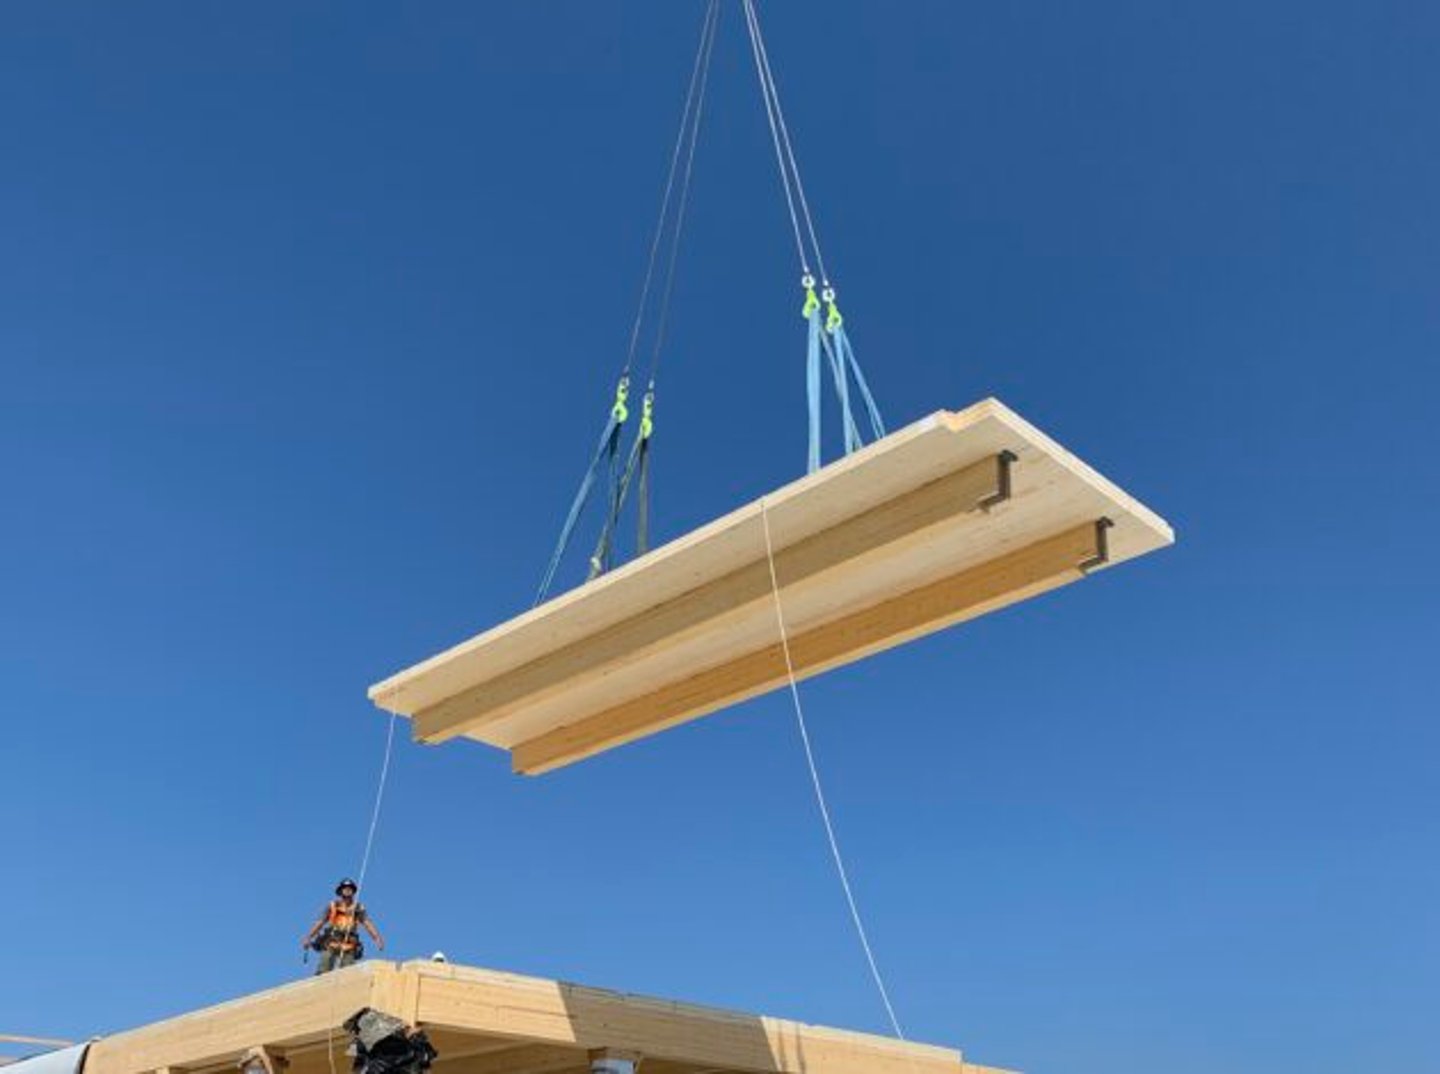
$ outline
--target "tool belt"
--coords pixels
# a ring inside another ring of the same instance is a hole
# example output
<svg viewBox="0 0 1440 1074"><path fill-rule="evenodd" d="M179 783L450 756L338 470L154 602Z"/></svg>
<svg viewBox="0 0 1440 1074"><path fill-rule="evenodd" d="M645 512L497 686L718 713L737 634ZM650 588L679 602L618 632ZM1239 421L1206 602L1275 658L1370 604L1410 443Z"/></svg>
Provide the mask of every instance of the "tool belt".
<svg viewBox="0 0 1440 1074"><path fill-rule="evenodd" d="M326 928L317 938L314 945L315 949L319 951L347 953L353 953L356 958L364 958L364 947L358 938L352 933Z"/></svg>

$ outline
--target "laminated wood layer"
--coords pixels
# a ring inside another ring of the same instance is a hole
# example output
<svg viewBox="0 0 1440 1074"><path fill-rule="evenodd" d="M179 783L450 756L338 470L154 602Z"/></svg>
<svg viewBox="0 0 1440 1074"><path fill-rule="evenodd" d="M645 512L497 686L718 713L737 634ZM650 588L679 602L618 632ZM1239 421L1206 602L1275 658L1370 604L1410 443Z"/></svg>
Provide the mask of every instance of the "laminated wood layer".
<svg viewBox="0 0 1440 1074"><path fill-rule="evenodd" d="M416 738L433 744L463 735L509 750L518 771L539 773L774 689L785 680L772 589L770 550L798 675L812 675L1078 579L1088 570L1116 563L1169 544L1174 536L1165 522L994 399L957 413L939 412L601 577L370 688L370 697L381 707L413 718Z"/></svg>

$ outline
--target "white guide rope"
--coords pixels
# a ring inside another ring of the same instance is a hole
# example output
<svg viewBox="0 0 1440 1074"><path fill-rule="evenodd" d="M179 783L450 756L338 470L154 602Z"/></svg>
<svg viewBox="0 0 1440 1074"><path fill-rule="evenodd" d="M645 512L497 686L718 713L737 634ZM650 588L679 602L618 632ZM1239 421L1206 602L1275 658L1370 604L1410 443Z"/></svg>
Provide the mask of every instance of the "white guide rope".
<svg viewBox="0 0 1440 1074"><path fill-rule="evenodd" d="M768 502L762 498L760 504L767 559L779 635L786 668L789 690L812 784L833 859L859 941L895 1036L902 1041L906 1040L867 935L849 879L848 872L840 850L813 752L796 679L778 586L768 515Z"/></svg>

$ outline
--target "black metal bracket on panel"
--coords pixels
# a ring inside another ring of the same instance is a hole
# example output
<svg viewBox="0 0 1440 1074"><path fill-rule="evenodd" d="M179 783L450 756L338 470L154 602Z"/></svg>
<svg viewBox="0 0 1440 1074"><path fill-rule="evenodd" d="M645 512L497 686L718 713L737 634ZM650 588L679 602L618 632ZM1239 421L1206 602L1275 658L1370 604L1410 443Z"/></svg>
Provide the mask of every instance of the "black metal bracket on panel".
<svg viewBox="0 0 1440 1074"><path fill-rule="evenodd" d="M976 506L987 512L994 507L1010 499L1012 492L1012 480L1011 473L1012 465L1019 460L1016 454L1006 449L996 455L997 471L997 484L995 492L981 499Z"/></svg>
<svg viewBox="0 0 1440 1074"><path fill-rule="evenodd" d="M1078 570L1083 574L1087 574L1093 570L1109 562L1109 552L1108 531L1114 524L1112 520L1107 517L1101 517L1095 522L1096 554L1082 561L1078 566Z"/></svg>

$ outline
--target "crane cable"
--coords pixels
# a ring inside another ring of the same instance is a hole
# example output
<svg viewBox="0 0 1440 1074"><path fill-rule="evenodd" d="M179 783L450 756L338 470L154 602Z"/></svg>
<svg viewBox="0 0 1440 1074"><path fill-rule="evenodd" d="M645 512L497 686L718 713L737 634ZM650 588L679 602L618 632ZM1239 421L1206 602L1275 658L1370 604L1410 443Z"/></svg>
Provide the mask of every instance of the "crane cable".
<svg viewBox="0 0 1440 1074"><path fill-rule="evenodd" d="M656 379L664 345L679 253L689 199L696 150L708 86L711 61L721 7L720 0L709 0L686 104L655 235L631 343L631 361L648 290L656 253L663 230L670 193L674 185L681 144L686 144L677 205L671 226L668 256L658 307L646 392L643 399L641 421L623 470L613 484L609 513L590 559L588 581L610 568L614 533L631 487L638 477L636 555L643 555L649 548L649 469Z"/></svg>
<svg viewBox="0 0 1440 1074"><path fill-rule="evenodd" d="M885 436L884 423L844 327L844 319L839 310L835 285L828 273L775 78L760 22L756 0L742 0L749 38L801 270L801 285L806 296L801 313L807 323L806 385L809 423L807 471L812 473L821 466L821 407L822 352L829 366L841 410L841 431L847 455L864 444L852 407L849 383L852 376L874 439ZM808 253L812 252L819 272L819 294ZM823 323L821 317L822 302L826 309Z"/></svg>
<svg viewBox="0 0 1440 1074"><path fill-rule="evenodd" d="M628 346L607 420L589 465L574 496L533 602L536 607L545 600L598 476L608 469L610 494L605 525L590 561L590 578L609 567L611 533L623 507L633 475L639 475L639 495L642 501L648 497L649 442L653 431L654 390L675 274L684 216L688 203L695 151L721 4L719 0L708 0L685 97L679 130L673 147ZM623 468L620 463L620 442L629 414L630 374L637 354L667 225L672 240L660 300L660 310L639 431ZM648 505L642 502L638 510L637 543L643 550L648 541Z"/></svg>
<svg viewBox="0 0 1440 1074"><path fill-rule="evenodd" d="M810 265L796 212L797 202L813 250L823 286L829 287L830 283L817 234L784 114L754 0L742 0L748 32L787 205L789 212L803 276L810 276Z"/></svg>
<svg viewBox="0 0 1440 1074"><path fill-rule="evenodd" d="M673 279L681 229L687 204L696 143L708 80L709 70L720 10L720 0L709 0L704 17L685 100L680 125L670 157L668 172L650 248L622 375L628 374L638 352L642 326L662 242L670 215L670 207L677 177L682 179L669 258L665 294L667 300ZM660 347L658 339L652 359L652 378ZM686 165L682 172L680 166L683 151Z"/></svg>

